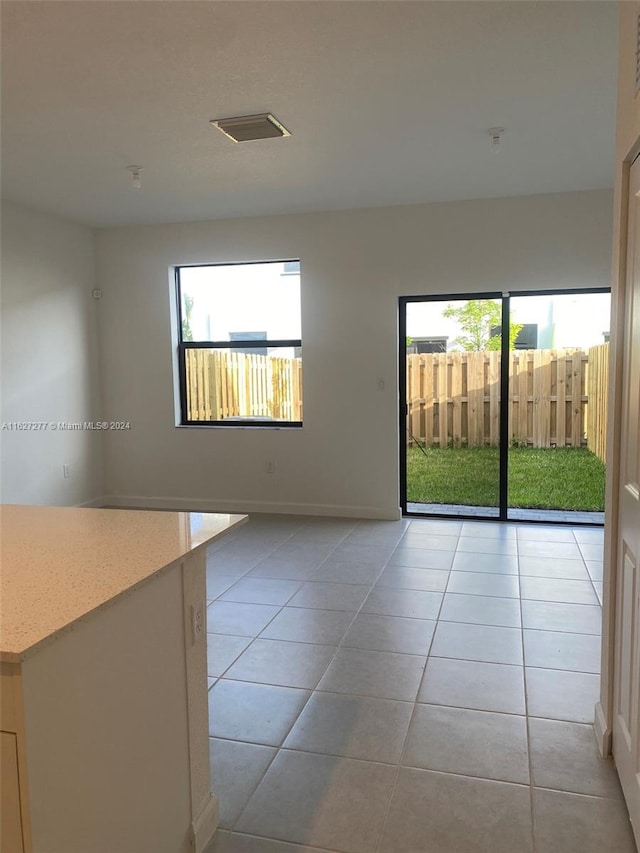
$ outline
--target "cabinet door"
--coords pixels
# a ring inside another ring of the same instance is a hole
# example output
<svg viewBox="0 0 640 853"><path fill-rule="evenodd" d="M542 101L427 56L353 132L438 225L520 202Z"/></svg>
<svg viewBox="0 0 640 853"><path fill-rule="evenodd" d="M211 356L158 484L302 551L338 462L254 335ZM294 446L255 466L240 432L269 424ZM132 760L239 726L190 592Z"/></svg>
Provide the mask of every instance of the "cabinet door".
<svg viewBox="0 0 640 853"><path fill-rule="evenodd" d="M1 768L0 787L2 794L2 819L0 825L0 853L24 853L20 808L20 800L16 735L5 732L0 732L0 749Z"/></svg>

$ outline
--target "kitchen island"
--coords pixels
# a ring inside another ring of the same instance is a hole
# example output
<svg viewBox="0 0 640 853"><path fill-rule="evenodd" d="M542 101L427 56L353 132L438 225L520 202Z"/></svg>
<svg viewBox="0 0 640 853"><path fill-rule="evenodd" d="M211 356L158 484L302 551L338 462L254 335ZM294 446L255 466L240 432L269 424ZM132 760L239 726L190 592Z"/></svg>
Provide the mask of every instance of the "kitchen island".
<svg viewBox="0 0 640 853"><path fill-rule="evenodd" d="M206 655L206 603L205 574L207 545L247 519L239 515L4 505L0 509L0 682L2 746L2 852L12 853L201 853L217 826L217 802L211 791L209 772Z"/></svg>

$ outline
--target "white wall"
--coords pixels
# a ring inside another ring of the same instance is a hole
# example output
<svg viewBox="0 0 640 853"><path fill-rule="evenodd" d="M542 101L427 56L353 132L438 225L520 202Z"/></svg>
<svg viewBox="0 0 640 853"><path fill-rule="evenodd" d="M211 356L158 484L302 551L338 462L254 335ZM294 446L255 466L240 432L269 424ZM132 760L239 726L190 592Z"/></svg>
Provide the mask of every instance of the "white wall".
<svg viewBox="0 0 640 853"><path fill-rule="evenodd" d="M85 422L99 417L96 305L90 294L95 284L95 263L92 231L87 228L5 202L2 206L1 366L1 422ZM92 501L102 496L102 435L86 431L56 431L50 428L37 431L0 430L1 474L1 494L2 502L69 505ZM70 465L71 478L63 479L64 464Z"/></svg>
<svg viewBox="0 0 640 853"><path fill-rule="evenodd" d="M399 506L397 300L399 295L606 286L610 283L612 195L608 190L577 193L174 225L107 229L97 233L98 278L105 295L99 306L105 418L131 421L131 431L106 435L106 489L114 503L235 510L289 511L395 517ZM175 321L170 309L172 294L171 265L279 259L302 259L304 426L301 430L175 428ZM275 474L264 473L267 459L275 461ZM385 379L385 391L377 392L377 376Z"/></svg>

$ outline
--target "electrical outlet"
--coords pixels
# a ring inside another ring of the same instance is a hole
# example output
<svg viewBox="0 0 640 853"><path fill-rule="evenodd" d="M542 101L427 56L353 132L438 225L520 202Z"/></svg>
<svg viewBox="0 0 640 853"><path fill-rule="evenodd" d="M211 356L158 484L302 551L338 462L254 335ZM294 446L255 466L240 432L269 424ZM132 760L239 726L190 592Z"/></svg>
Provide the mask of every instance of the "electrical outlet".
<svg viewBox="0 0 640 853"><path fill-rule="evenodd" d="M66 479L71 477L71 468L69 464L63 464L63 477Z"/></svg>
<svg viewBox="0 0 640 853"><path fill-rule="evenodd" d="M204 607L202 602L191 606L192 628L192 641L194 646L204 633Z"/></svg>
<svg viewBox="0 0 640 853"><path fill-rule="evenodd" d="M265 470L266 474L271 475L275 473L275 464L273 460L267 460L265 464Z"/></svg>

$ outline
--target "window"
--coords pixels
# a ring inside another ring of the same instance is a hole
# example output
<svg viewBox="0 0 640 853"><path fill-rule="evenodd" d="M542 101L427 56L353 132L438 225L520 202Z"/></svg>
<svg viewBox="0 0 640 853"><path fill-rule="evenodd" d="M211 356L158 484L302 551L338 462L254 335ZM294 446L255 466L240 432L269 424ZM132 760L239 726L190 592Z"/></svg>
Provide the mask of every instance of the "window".
<svg viewBox="0 0 640 853"><path fill-rule="evenodd" d="M181 409L181 425L302 426L302 358L300 291L300 260L274 262L176 267L176 281L179 312L178 347Z"/></svg>

